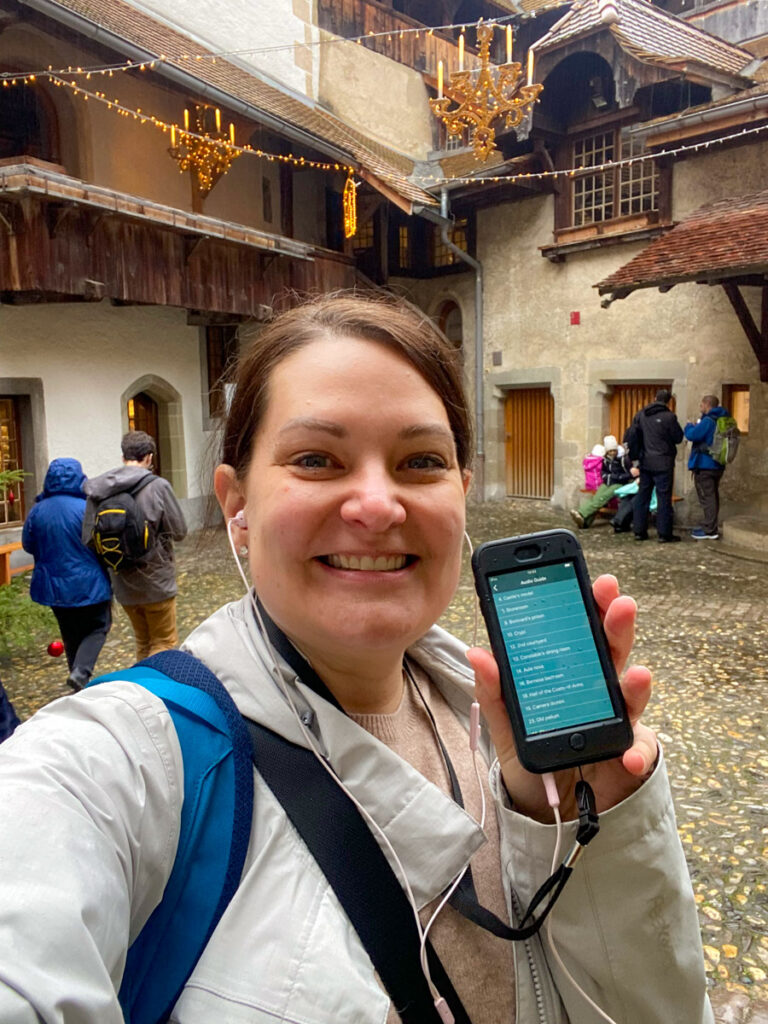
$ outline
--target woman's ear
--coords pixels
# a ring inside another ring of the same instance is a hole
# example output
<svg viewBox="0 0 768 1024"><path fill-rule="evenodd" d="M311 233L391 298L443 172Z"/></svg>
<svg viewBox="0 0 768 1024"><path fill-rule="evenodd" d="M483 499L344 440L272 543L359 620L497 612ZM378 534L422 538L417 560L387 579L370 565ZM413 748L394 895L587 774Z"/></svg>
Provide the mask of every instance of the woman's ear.
<svg viewBox="0 0 768 1024"><path fill-rule="evenodd" d="M465 497L469 490L472 478L472 471L466 468L462 472L462 481L464 493Z"/></svg>
<svg viewBox="0 0 768 1024"><path fill-rule="evenodd" d="M221 464L216 469L214 475L214 490L226 522L235 517L245 506L245 497L235 471L233 467L226 464Z"/></svg>

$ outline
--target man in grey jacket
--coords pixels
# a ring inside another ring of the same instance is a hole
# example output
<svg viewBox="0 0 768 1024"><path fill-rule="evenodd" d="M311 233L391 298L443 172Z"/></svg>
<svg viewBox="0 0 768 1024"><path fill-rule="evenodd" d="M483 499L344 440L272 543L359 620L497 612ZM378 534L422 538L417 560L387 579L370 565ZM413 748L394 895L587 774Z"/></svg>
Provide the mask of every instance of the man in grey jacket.
<svg viewBox="0 0 768 1024"><path fill-rule="evenodd" d="M173 542L182 540L187 534L186 522L170 483L160 476L155 476L135 494L135 500L148 523L155 541L140 566L118 572L111 572L115 598L124 608L132 624L136 640L136 657L140 660L152 654L177 646L176 609L177 590ZM97 506L104 499L121 492L134 490L148 475L152 477L152 465L156 455L155 439L143 431L129 431L122 439L123 465L87 481L83 487L88 497L83 525L83 541L87 542L91 535Z"/></svg>

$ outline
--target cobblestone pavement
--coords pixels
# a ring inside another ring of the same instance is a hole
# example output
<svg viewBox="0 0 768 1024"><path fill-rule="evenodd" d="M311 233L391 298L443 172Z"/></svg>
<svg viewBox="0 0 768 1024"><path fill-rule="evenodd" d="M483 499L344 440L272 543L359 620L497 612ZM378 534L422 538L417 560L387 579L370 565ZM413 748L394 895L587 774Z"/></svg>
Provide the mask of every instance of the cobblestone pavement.
<svg viewBox="0 0 768 1024"><path fill-rule="evenodd" d="M689 541L673 546L634 542L631 534L615 536L606 521L580 533L592 575L613 571L624 590L638 600L639 616L634 660L648 665L654 673L656 690L646 717L665 743L681 835L687 855L700 914L708 975L719 1024L768 1024L768 899L766 895L768 848L768 808L766 804L768 709L765 694L768 672L768 566L725 556L715 544ZM182 636L222 603L239 595L242 586L228 556L223 531L188 539L179 549L179 623ZM46 702L65 693L66 666L44 653L49 637L29 654L16 653L1 668L4 682L22 718ZM566 516L542 502L507 501L469 508L469 529L474 542L570 524ZM97 668L105 673L132 661L131 630L123 611L117 608L114 626ZM472 638L474 612L471 580L468 568L442 624L469 642Z"/></svg>

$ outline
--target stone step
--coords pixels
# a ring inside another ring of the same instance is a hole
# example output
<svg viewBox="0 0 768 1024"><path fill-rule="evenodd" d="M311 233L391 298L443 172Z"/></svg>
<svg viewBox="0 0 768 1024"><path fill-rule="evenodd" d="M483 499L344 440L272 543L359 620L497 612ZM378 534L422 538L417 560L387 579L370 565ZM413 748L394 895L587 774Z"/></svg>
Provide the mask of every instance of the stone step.
<svg viewBox="0 0 768 1024"><path fill-rule="evenodd" d="M722 531L723 543L733 547L741 547L768 556L768 517L749 516L745 515L726 520L723 524Z"/></svg>

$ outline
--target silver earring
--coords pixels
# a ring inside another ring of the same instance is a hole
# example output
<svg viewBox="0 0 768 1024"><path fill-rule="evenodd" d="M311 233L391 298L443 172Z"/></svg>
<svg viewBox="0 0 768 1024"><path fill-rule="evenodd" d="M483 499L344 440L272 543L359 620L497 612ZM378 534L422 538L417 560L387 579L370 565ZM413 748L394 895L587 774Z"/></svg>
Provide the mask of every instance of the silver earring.
<svg viewBox="0 0 768 1024"><path fill-rule="evenodd" d="M239 555L245 557L248 553L248 548L246 545L242 545L239 549Z"/></svg>

